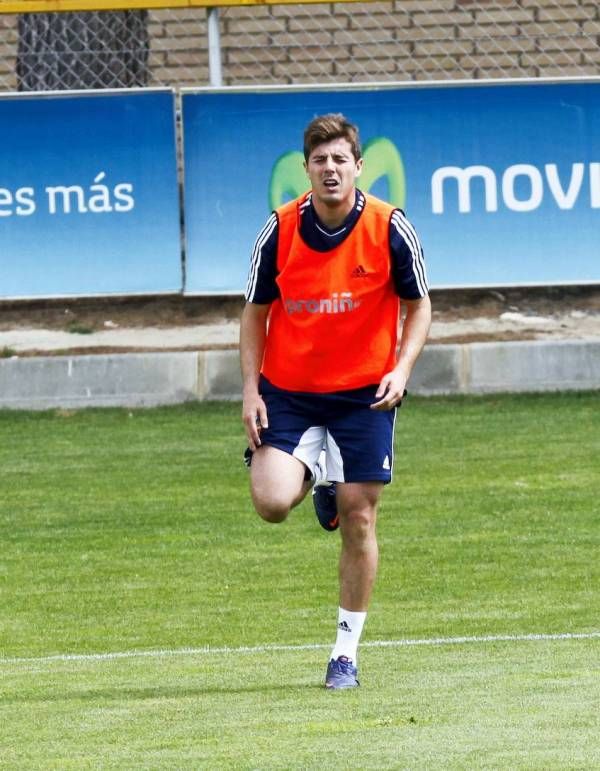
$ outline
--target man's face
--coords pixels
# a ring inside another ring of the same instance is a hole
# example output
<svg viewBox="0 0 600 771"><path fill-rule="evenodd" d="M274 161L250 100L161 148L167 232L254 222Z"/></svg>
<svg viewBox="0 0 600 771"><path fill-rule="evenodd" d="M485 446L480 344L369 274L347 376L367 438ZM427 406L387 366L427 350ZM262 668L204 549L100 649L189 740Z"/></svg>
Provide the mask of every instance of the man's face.
<svg viewBox="0 0 600 771"><path fill-rule="evenodd" d="M312 186L313 197L326 206L335 208L349 204L350 208L354 205L354 190L356 179L359 175L362 168L362 159L355 160L348 139L340 138L319 145L313 149L305 165L306 170Z"/></svg>

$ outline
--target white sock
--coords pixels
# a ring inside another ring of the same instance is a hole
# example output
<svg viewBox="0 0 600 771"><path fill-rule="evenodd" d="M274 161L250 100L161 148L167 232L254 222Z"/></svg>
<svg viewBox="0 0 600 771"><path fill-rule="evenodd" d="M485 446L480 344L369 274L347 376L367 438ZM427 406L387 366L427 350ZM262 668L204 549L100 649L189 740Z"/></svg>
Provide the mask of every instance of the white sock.
<svg viewBox="0 0 600 771"><path fill-rule="evenodd" d="M338 613L338 617L337 638L331 656L332 659L336 659L340 656L347 656L356 666L358 645L367 613L365 612L354 612L346 610L340 607Z"/></svg>

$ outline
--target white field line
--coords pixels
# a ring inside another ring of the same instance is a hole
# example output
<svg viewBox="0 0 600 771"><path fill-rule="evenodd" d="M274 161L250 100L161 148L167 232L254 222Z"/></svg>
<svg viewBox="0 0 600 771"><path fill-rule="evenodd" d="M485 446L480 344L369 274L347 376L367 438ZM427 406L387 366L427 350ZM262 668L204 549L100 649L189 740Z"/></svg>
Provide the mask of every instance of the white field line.
<svg viewBox="0 0 600 771"><path fill-rule="evenodd" d="M332 647L332 643L310 643L295 645L267 644L245 647L206 647L113 652L87 654L67 653L36 657L0 657L0 665L24 663L37 663L69 661L105 661L134 658L153 658L200 655L257 654L267 652L288 652L326 649ZM419 646L441 646L471 644L482 644L508 642L527 642L600 639L600 631L584 633L512 634L438 638L367 641L361 643L361 648L397 648Z"/></svg>

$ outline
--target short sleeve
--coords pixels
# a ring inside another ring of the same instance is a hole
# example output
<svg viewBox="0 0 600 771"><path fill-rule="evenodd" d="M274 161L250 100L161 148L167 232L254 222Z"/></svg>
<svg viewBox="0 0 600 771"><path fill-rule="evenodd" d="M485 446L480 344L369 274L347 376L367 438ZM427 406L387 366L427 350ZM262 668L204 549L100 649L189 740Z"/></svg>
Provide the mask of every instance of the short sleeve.
<svg viewBox="0 0 600 771"><path fill-rule="evenodd" d="M277 216L274 212L269 218L257 237L253 248L250 268L245 293L245 297L248 302L259 304L268 304L274 301L279 295L279 289L276 282L277 272L276 262L277 258L278 224Z"/></svg>
<svg viewBox="0 0 600 771"><path fill-rule="evenodd" d="M390 248L392 263L392 273L397 294L404 300L414 300L424 297L428 294L429 288L422 246L414 228L400 209L395 209L390 220Z"/></svg>

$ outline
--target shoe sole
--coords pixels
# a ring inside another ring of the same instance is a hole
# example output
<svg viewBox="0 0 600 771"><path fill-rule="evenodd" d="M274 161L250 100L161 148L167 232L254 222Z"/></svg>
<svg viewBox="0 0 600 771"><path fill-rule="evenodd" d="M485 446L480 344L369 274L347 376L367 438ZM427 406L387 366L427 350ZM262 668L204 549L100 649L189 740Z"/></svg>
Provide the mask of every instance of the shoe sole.
<svg viewBox="0 0 600 771"><path fill-rule="evenodd" d="M333 684L325 683L325 687L328 691L349 689L359 687L360 684L357 680L354 684L342 685L337 685Z"/></svg>

